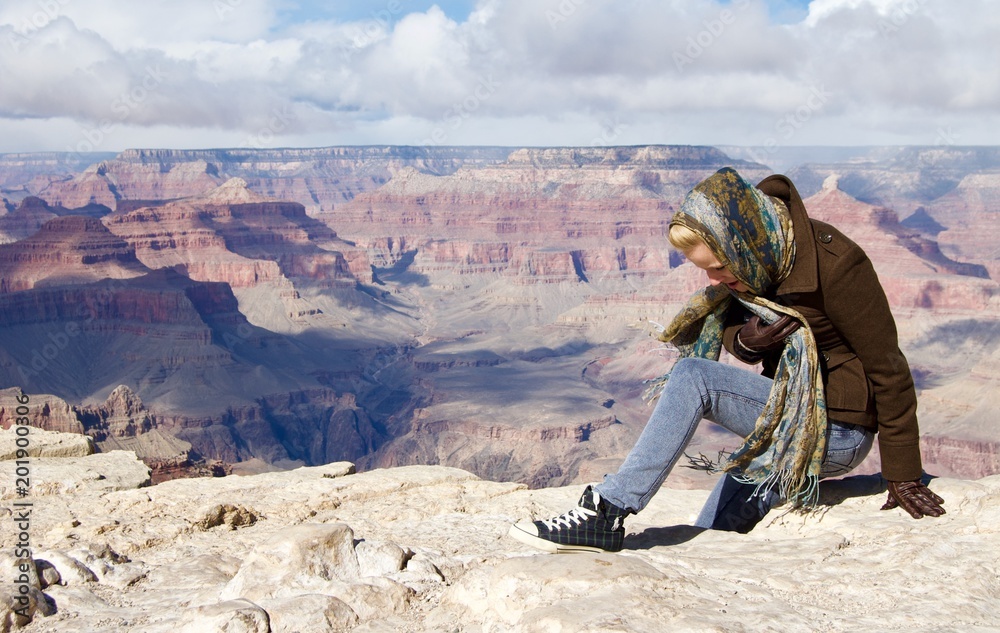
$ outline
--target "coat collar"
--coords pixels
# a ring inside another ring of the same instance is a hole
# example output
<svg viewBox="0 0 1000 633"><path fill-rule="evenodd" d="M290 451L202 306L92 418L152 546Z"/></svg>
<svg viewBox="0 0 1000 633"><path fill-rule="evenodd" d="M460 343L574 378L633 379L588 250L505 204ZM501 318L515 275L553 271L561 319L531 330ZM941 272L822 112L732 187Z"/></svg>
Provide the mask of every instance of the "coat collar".
<svg viewBox="0 0 1000 633"><path fill-rule="evenodd" d="M776 295L815 292L818 288L818 269L816 245L811 223L801 198L794 185L785 175L772 175L761 181L756 187L765 194L783 201L789 210L795 234L796 254L792 269L788 276L777 288Z"/></svg>

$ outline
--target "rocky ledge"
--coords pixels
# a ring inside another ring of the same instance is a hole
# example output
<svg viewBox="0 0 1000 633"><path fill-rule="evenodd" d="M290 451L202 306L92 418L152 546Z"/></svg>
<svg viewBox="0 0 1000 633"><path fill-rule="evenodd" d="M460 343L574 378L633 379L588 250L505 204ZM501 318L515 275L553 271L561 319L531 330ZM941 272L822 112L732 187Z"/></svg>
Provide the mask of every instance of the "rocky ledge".
<svg viewBox="0 0 1000 633"><path fill-rule="evenodd" d="M747 535L687 528L707 494L704 490L661 490L649 508L629 522L625 550L619 554L546 555L506 538L508 523L530 515L549 516L572 507L580 487L527 490L523 485L484 481L465 471L437 466L411 466L357 474L349 462L248 476L177 480L149 487L148 469L130 452L116 452L30 459L30 495L17 497L15 461L0 461L0 521L19 528L0 530L0 631L91 633L103 631L361 632L723 631L996 630L1000 622L995 606L1000 598L1000 475L976 481L936 478L930 486L946 499L947 516L915 521L898 510L880 511L885 487L878 477L857 477L824 483L820 510L811 516L779 513ZM33 558L23 558L18 541L28 539ZM0 443L15 441L13 432L3 431Z"/></svg>

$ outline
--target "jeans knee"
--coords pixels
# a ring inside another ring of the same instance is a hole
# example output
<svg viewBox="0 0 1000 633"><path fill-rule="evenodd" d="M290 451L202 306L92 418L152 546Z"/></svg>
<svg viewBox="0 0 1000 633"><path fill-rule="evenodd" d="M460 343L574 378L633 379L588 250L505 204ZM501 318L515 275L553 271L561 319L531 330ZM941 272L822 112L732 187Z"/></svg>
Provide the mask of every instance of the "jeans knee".
<svg viewBox="0 0 1000 633"><path fill-rule="evenodd" d="M678 360L675 364L670 373L670 381L675 383L674 387L679 387L683 384L685 389L693 388L700 393L705 391L706 378L707 372L711 370L713 365L719 364L717 362L702 358L687 357Z"/></svg>
<svg viewBox="0 0 1000 633"><path fill-rule="evenodd" d="M716 362L707 359L694 357L686 357L678 360L674 365L670 373L671 379L675 377L681 377L688 378L694 376L701 376L706 363Z"/></svg>

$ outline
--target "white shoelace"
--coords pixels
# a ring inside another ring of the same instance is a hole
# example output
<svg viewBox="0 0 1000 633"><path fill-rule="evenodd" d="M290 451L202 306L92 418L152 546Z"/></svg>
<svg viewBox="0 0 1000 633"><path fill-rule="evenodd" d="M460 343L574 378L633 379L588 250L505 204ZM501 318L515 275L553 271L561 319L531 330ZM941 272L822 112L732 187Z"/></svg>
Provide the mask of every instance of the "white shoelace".
<svg viewBox="0 0 1000 633"><path fill-rule="evenodd" d="M581 523L589 518L597 515L597 511L582 507L576 507L568 512L552 519L540 521L551 531L558 531L563 527L570 528Z"/></svg>

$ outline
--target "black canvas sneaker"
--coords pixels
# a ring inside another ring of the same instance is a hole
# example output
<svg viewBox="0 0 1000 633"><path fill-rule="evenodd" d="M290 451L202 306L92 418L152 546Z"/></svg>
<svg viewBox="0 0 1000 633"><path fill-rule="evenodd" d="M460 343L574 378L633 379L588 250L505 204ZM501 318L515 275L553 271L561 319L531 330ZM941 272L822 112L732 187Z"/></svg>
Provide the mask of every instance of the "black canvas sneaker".
<svg viewBox="0 0 1000 633"><path fill-rule="evenodd" d="M625 532L623 519L631 513L601 498L597 491L588 485L581 498L577 507L562 515L546 520L519 522L510 528L508 535L521 542L551 553L586 551L593 552L616 552L621 551Z"/></svg>

